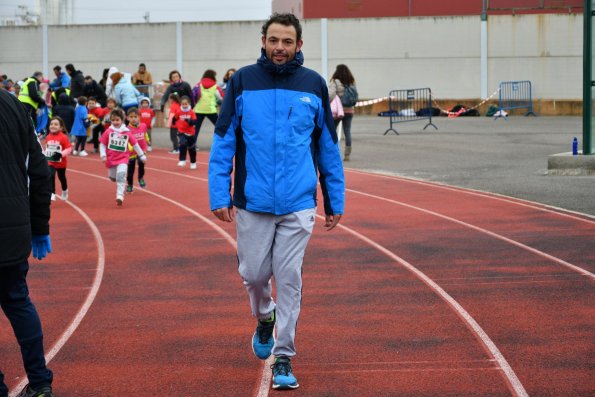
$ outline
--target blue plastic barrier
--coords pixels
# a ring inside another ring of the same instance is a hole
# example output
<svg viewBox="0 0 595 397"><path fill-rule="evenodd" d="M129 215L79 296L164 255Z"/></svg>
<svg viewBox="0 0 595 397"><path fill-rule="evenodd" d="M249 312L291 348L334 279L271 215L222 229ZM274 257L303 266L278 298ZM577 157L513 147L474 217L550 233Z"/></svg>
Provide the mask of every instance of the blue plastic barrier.
<svg viewBox="0 0 595 397"><path fill-rule="evenodd" d="M526 80L527 81L512 81L500 82L499 87L499 114L495 118L503 117L507 120L507 116L502 115L504 110L521 109L528 109L524 116L530 115L537 116L533 111L532 96L532 86L530 81Z"/></svg>

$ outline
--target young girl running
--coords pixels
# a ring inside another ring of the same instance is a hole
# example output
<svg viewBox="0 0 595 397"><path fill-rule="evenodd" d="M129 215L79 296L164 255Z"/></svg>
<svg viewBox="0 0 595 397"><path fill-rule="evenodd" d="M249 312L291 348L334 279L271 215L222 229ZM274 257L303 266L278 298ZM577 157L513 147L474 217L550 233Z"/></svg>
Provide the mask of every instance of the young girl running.
<svg viewBox="0 0 595 397"><path fill-rule="evenodd" d="M178 131L179 145L179 161L177 165L183 167L186 165L186 152L188 152L190 159L190 169L196 169L196 134L193 126L196 121L196 115L193 111L191 105L191 101L189 97L185 96L180 100L181 107L174 115L173 121L175 122Z"/></svg>
<svg viewBox="0 0 595 397"><path fill-rule="evenodd" d="M72 146L66 134L67 132L64 121L59 116L55 116L50 119L49 128L49 133L46 137L46 147L45 152L51 175L51 187L52 191L51 198L52 202L56 200L55 189L55 177L57 173L62 188L61 199L68 200L68 189L66 176L67 160L67 156L72 152Z"/></svg>
<svg viewBox="0 0 595 397"><path fill-rule="evenodd" d="M113 109L110 114L111 125L102 135L100 139L100 158L105 162L108 169L108 177L117 183L116 202L118 206L122 206L124 198L124 194L129 157L129 153L128 144L132 145L138 155L141 162L146 162L146 157L143 151L140 147L136 139L124 124L124 112L120 109Z"/></svg>
<svg viewBox="0 0 595 397"><path fill-rule="evenodd" d="M150 140L148 134L148 130L145 124L140 122L139 110L134 107L127 111L128 128L137 141L141 149L145 152L147 152L148 144L150 144ZM136 168L137 156L135 152L131 151L128 164L127 179L127 186L126 193L132 193L133 189L133 181L135 169ZM139 172L138 177L139 185L144 189L146 185L144 178L145 171L143 162L139 160L138 165ZM131 148L129 144L129 151Z"/></svg>

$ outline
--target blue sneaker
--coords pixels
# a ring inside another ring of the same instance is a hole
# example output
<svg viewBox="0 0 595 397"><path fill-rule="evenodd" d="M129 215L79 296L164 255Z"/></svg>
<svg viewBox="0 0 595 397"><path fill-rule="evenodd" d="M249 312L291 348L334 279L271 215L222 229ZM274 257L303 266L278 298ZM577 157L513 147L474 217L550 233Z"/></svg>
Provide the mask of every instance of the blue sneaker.
<svg viewBox="0 0 595 397"><path fill-rule="evenodd" d="M258 320L258 324L252 339L252 348L255 355L262 360L266 360L271 354L274 343L274 338L273 334L276 318L275 310L274 309L269 320Z"/></svg>
<svg viewBox="0 0 595 397"><path fill-rule="evenodd" d="M283 390L290 389L295 389L299 387L296 377L292 374L291 361L289 358L282 356L276 358L275 363L271 367L273 375L273 389L279 389Z"/></svg>

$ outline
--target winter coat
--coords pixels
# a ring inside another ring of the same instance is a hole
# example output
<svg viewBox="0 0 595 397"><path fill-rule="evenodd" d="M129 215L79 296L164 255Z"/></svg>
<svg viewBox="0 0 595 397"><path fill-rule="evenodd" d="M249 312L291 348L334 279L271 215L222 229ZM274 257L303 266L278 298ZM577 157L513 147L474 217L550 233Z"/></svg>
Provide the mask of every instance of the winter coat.
<svg viewBox="0 0 595 397"><path fill-rule="evenodd" d="M281 215L315 207L318 174L323 195L325 214L342 214L344 209L344 175L325 81L319 74L303 66L303 53L298 52L293 60L283 65L276 65L268 59L263 49L258 63L240 69L230 78L215 131L208 169L210 204L212 210L231 207L230 191L232 171L235 163L233 206L251 211Z"/></svg>
<svg viewBox="0 0 595 397"><path fill-rule="evenodd" d="M53 116L59 116L64 121L66 128L66 133L70 133L74 122L75 112L75 107L71 105L71 99L64 93L59 95L58 101L58 105L54 106L52 109Z"/></svg>
<svg viewBox="0 0 595 397"><path fill-rule="evenodd" d="M20 265L26 263L31 251L31 245L32 235L49 235L50 203L51 190L48 165L37 137L29 115L16 98L5 90L0 90L0 166L2 170L0 177L0 267Z"/></svg>
<svg viewBox="0 0 595 397"><path fill-rule="evenodd" d="M71 77L70 85L71 95L72 98L77 98L84 95L84 78L83 73L79 70L73 72L73 74Z"/></svg>

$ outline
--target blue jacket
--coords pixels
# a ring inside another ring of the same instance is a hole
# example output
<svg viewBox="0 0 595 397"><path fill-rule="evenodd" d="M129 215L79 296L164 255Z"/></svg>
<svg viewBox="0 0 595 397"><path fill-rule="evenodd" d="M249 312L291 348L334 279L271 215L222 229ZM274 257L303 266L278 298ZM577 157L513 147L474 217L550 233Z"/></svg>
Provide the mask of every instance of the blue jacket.
<svg viewBox="0 0 595 397"><path fill-rule="evenodd" d="M138 103L142 96L138 90L128 81L122 78L115 87L113 93L114 98L118 103L121 107L127 106L134 105L138 106Z"/></svg>
<svg viewBox="0 0 595 397"><path fill-rule="evenodd" d="M86 136L87 132L88 120L87 122L88 112L87 107L82 105L78 105L75 109L75 115L73 124L71 134L75 136Z"/></svg>
<svg viewBox="0 0 595 397"><path fill-rule="evenodd" d="M322 77L315 72L302 66L304 55L300 51L292 61L280 66L272 63L261 49L261 56L256 64L241 68L230 79L215 130L209 164L209 189L211 210L231 207L233 201L230 196L231 174L235 162L233 205L249 211L281 215L315 207L318 173L324 200L325 214L344 214L344 174L328 97L327 85Z"/></svg>
<svg viewBox="0 0 595 397"><path fill-rule="evenodd" d="M62 71L61 73L60 71L60 76L55 78L50 84L50 88L55 91L56 90L61 87L65 88L69 88L70 84L70 78L67 73Z"/></svg>

